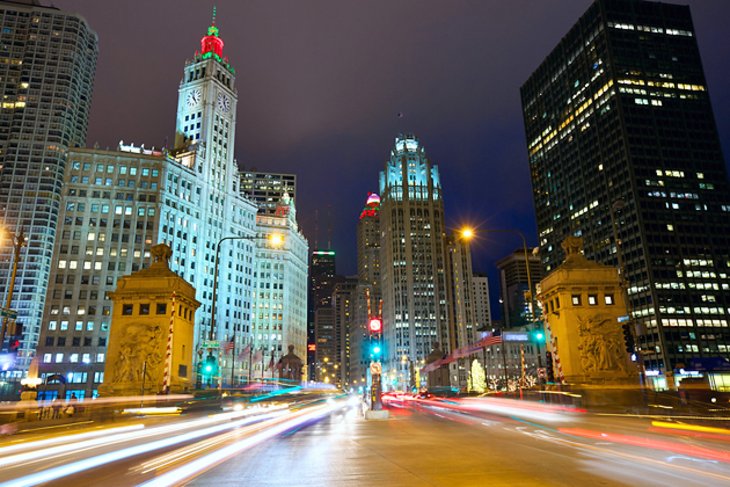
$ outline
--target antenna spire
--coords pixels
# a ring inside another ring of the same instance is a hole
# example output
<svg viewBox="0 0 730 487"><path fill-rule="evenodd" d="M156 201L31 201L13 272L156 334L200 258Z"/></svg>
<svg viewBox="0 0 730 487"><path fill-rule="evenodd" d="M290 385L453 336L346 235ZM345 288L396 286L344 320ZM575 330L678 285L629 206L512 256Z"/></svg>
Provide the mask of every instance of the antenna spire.
<svg viewBox="0 0 730 487"><path fill-rule="evenodd" d="M216 23L216 16L217 10L215 5L213 6L212 15L212 25L215 25Z"/></svg>

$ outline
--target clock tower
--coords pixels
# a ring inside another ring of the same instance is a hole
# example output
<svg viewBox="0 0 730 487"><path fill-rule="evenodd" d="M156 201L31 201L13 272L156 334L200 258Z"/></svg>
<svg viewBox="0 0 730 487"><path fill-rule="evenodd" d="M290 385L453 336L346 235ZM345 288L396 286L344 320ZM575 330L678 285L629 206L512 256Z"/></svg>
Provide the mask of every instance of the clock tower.
<svg viewBox="0 0 730 487"><path fill-rule="evenodd" d="M219 35L219 30L216 25L214 8L212 22L201 42L201 50L195 52L193 59L186 62L183 78L180 82L176 125L175 148L195 146L198 154L195 170L198 176L220 191L231 192L238 177L238 170L233 157L237 95L234 85L235 81L235 71L223 54L224 42Z"/></svg>

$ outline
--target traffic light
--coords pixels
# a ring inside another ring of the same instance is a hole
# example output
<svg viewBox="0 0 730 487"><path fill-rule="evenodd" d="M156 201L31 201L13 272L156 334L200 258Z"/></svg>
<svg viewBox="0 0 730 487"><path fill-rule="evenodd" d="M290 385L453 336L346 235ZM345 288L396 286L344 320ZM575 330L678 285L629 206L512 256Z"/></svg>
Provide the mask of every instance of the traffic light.
<svg viewBox="0 0 730 487"><path fill-rule="evenodd" d="M627 353L632 354L635 352L635 343L630 323L622 324L622 328L625 346Z"/></svg>
<svg viewBox="0 0 730 487"><path fill-rule="evenodd" d="M382 353L382 335L383 327L381 319L375 317L370 319L368 324L368 328L370 339L370 356L375 361L379 361Z"/></svg>
<svg viewBox="0 0 730 487"><path fill-rule="evenodd" d="M382 322L380 319L376 318L371 318L368 327L371 336L375 334L380 335L382 332Z"/></svg>
<svg viewBox="0 0 730 487"><path fill-rule="evenodd" d="M553 363L553 359L551 351L546 351L546 382L555 382Z"/></svg>
<svg viewBox="0 0 730 487"><path fill-rule="evenodd" d="M8 349L10 354L17 354L21 344L23 336L23 324L15 322L15 330L14 335L9 337L9 344Z"/></svg>
<svg viewBox="0 0 730 487"><path fill-rule="evenodd" d="M540 344L545 343L545 335L542 329L536 329L531 332L531 338L533 342Z"/></svg>
<svg viewBox="0 0 730 487"><path fill-rule="evenodd" d="M218 366L216 358L210 353L206 358L202 366L203 374L208 377L213 377L217 374Z"/></svg>

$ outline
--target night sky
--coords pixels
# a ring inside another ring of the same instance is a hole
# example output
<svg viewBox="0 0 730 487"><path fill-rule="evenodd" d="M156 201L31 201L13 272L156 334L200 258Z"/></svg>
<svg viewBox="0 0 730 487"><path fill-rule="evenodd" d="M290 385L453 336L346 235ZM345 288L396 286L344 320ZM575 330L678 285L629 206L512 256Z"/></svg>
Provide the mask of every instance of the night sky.
<svg viewBox="0 0 730 487"><path fill-rule="evenodd" d="M524 232L531 246L537 241L519 93L520 86L590 5L592 0L249 0L217 1L217 24L225 44L224 52L236 70L238 96L236 156L241 166L266 171L298 174L298 217L312 247L326 248L331 237L340 275L356 273L356 222L368 191L377 191L378 177L398 132L416 133L442 174L448 228L470 223L478 228L516 228ZM82 14L99 36L100 51L87 145L116 146L119 140L160 147L173 140L178 86L185 60L191 58L210 22L213 2L200 0L124 1L55 0L56 7ZM690 5L726 161L730 145L730 37L726 31L730 13L730 0L670 0ZM482 235L474 245L474 270L490 273L493 302L498 286L493 262L520 246L519 236L507 234Z"/></svg>

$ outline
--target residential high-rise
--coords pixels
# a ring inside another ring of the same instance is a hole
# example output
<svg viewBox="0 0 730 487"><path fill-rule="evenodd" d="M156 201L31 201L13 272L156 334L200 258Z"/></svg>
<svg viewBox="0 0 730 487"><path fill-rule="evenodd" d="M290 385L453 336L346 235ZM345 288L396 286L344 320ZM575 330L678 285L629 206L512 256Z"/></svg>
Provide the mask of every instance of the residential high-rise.
<svg viewBox="0 0 730 487"><path fill-rule="evenodd" d="M0 381L16 382L25 375L33 357L39 337L44 301L51 267L68 149L85 143L98 49L98 37L83 17L51 7L43 7L33 2L0 2L1 40L4 52L0 70L0 87L3 97L0 113L0 226L8 233L25 233L27 244L21 251L11 308L18 312L17 321L23 325L23 339L15 361L3 371ZM4 306L8 289L13 247L11 239L0 239L0 272Z"/></svg>
<svg viewBox="0 0 730 487"><path fill-rule="evenodd" d="M500 295L502 302L502 314L503 327L507 329L517 327L525 326L533 320L530 308L530 304L525 298L525 294L531 287L534 291L536 285L544 277L543 268L539 258L528 248L527 262L529 262L529 281L525 257L525 249L520 248L499 260L496 265L499 270L500 284Z"/></svg>
<svg viewBox="0 0 730 487"><path fill-rule="evenodd" d="M443 198L438 166L432 164L419 140L414 135L398 135L384 170L380 174L380 208L381 242L380 267L383 304L384 349L383 358L384 372L394 372L394 376L405 382L410 372L410 362L418 362L428 355L437 341L444 348L450 343L448 323L446 255Z"/></svg>
<svg viewBox="0 0 730 487"><path fill-rule="evenodd" d="M633 0L596 0L521 88L521 94L542 260L548 272L564 259L559 244L567 235L583 236L586 258L620 267L627 286L629 313L640 336L639 344L647 373L656 388L673 387L672 371L684 368L693 358L730 357L730 194L727 175L690 12L688 6Z"/></svg>
<svg viewBox="0 0 730 487"><path fill-rule="evenodd" d="M492 325L490 305L488 278L486 274L478 273L474 273L472 278L474 285L475 316L476 324L476 330L487 330L491 329Z"/></svg>
<svg viewBox="0 0 730 487"><path fill-rule="evenodd" d="M240 174L240 191L243 196L256 203L259 209L259 213L268 214L275 214L277 203L285 192L295 201L297 197L296 190L296 174L275 173L258 171L254 169L250 170L244 170Z"/></svg>

